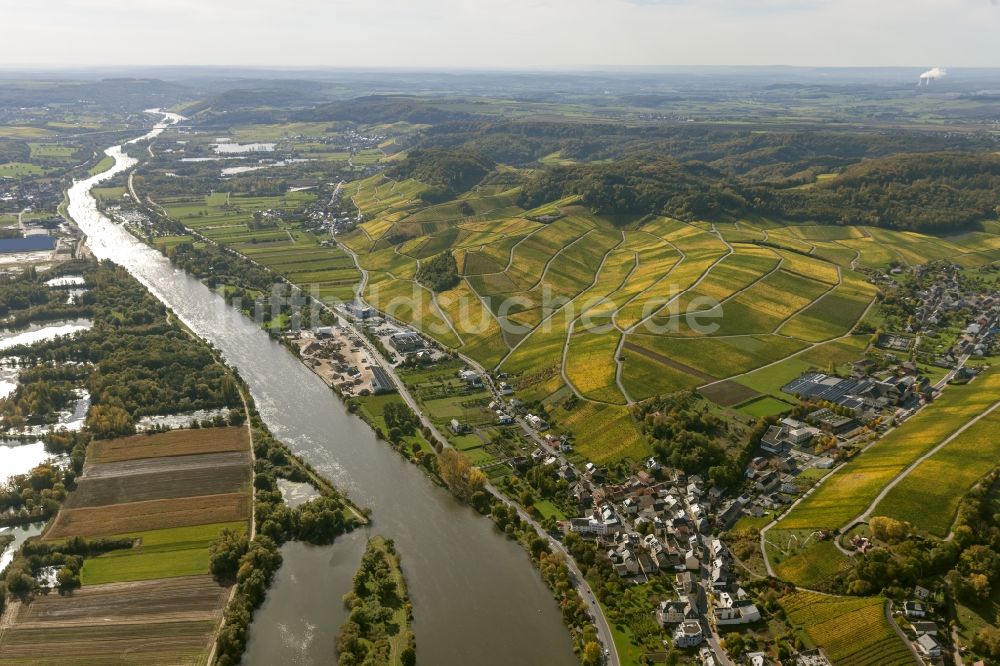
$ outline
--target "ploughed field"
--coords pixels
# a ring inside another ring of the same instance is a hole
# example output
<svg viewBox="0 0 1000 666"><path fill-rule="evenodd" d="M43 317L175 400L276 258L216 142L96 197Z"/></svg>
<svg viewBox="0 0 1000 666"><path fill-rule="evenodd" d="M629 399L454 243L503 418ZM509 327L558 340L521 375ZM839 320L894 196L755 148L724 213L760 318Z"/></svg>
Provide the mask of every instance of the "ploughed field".
<svg viewBox="0 0 1000 666"><path fill-rule="evenodd" d="M251 513L251 456L248 430L242 427L187 430L93 442L78 486L43 533L42 540L55 543L71 537L132 538L133 548L112 551L84 560L80 588L65 596L53 593L35 598L29 604L13 604L0 631L0 663L110 664L115 663L171 664L205 664L230 591L209 576L209 545L223 529L248 530Z"/></svg>

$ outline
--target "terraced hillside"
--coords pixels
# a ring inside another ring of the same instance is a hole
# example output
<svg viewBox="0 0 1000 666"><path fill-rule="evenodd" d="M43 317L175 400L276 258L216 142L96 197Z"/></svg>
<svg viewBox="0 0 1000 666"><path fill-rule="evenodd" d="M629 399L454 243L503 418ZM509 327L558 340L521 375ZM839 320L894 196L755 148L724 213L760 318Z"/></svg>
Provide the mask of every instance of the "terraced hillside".
<svg viewBox="0 0 1000 666"><path fill-rule="evenodd" d="M1000 261L1000 224L986 223L982 230L940 239L920 234L863 227L790 226L759 218L723 224L687 223L659 216L623 222L594 215L571 197L529 211L516 207L518 189L487 186L446 204L428 205L419 198L425 188L416 180L395 181L379 174L346 187L365 219L356 231L339 238L368 276L363 296L378 308L413 325L483 367L509 373L521 399L551 403L574 394L584 405L567 426L584 446L584 455L599 461L642 456L647 451L628 415L628 405L662 393L695 388L719 405L755 417L779 413L791 405L779 388L805 370L838 367L863 355L870 336L854 332L876 301L877 291L862 270L948 258L964 266L979 266ZM452 252L460 274L457 286L435 294L415 277L422 262L443 252ZM594 423L615 423L615 441L585 426Z"/></svg>

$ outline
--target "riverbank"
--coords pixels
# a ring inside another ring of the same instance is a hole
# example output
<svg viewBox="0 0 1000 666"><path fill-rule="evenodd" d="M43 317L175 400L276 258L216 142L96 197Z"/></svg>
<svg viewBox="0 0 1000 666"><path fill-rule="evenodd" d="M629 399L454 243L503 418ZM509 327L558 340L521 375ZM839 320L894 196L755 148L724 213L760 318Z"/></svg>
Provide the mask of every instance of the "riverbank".
<svg viewBox="0 0 1000 666"><path fill-rule="evenodd" d="M376 439L366 424L350 415L325 384L255 324L227 306L222 298L188 275L174 269L163 256L99 214L88 192L89 182L72 188L70 208L97 258L110 259L126 267L198 335L208 340L245 379L265 425L297 454L361 505L372 507L372 521L408 555L406 568L419 625L422 660L445 666L468 664L542 663L564 665L575 663L559 609L539 576L524 564L524 551L499 535L493 527L459 504ZM351 572L339 564L358 540L346 538L320 551L295 547L282 549L286 560L273 590L258 612L249 636L246 659L262 663L277 660L324 664L333 652L334 633L330 628L338 613L329 605L350 587ZM328 592L316 595L295 593L295 586L318 577L326 581ZM516 643L504 638L512 634L523 638Z"/></svg>

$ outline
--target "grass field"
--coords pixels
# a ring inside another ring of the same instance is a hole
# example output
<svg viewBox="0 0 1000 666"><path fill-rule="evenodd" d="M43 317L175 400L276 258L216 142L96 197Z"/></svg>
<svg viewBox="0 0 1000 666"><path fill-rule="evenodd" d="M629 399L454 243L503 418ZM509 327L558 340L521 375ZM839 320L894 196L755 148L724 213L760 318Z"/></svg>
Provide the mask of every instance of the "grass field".
<svg viewBox="0 0 1000 666"><path fill-rule="evenodd" d="M867 450L837 470L814 492L782 518L778 526L785 529L818 528L837 529L863 512L886 484L913 462L994 403L1000 396L1000 372L993 370L967 385L947 387L941 397L896 428Z"/></svg>
<svg viewBox="0 0 1000 666"><path fill-rule="evenodd" d="M113 536L117 538L130 538L136 540L136 545L133 549L112 551L98 557L85 560L81 577L83 585L98 585L108 583L158 579L205 574L209 574L209 558L208 547L224 528L244 533L248 527L245 521L233 522L120 534Z"/></svg>
<svg viewBox="0 0 1000 666"><path fill-rule="evenodd" d="M884 611L886 600L881 597L859 598L829 596L810 592L797 592L780 598L780 603L786 613L789 623L798 630L808 645L822 648L832 662L840 666L888 666L912 664L915 658L889 624Z"/></svg>

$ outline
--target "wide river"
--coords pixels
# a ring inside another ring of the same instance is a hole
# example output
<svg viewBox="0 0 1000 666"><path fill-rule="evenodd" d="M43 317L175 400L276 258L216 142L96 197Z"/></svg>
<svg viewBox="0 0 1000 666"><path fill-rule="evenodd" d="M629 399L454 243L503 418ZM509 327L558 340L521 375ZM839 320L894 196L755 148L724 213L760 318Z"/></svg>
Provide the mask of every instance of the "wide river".
<svg viewBox="0 0 1000 666"><path fill-rule="evenodd" d="M74 185L69 189L69 213L86 235L94 255L125 267L198 334L215 346L246 381L264 419L275 434L358 503L373 510L371 531L396 540L413 599L419 662L436 666L498 665L569 665L577 663L557 605L521 547L505 538L489 521L459 503L375 436L365 423L349 413L331 390L299 361L200 282L172 266L167 259L100 214L89 190L95 185L134 166L135 162L115 146L105 152L116 160L111 169ZM283 548L285 560L266 601L255 617L245 662L252 664L326 664L335 662L334 646L337 629L346 616L341 598L348 590L365 543L364 532L340 538L332 547L315 548L292 542ZM168 113L165 121L176 122L180 118ZM164 126L160 125L146 136L156 136Z"/></svg>

